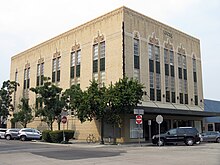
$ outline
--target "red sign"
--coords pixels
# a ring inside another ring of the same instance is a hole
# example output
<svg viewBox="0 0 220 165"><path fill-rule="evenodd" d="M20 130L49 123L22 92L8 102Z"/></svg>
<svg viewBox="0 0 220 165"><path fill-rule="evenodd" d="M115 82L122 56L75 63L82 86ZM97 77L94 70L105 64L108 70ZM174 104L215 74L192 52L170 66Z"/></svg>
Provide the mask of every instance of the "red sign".
<svg viewBox="0 0 220 165"><path fill-rule="evenodd" d="M61 121L64 125L67 121L67 117L66 116L62 116Z"/></svg>
<svg viewBox="0 0 220 165"><path fill-rule="evenodd" d="M136 115L136 124L142 124L142 115Z"/></svg>

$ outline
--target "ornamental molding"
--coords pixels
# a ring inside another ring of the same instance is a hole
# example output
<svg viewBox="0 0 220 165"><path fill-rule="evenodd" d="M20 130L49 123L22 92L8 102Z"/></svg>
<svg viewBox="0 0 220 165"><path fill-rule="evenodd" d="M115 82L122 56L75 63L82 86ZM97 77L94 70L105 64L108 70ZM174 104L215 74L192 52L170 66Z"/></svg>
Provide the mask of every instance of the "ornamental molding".
<svg viewBox="0 0 220 165"><path fill-rule="evenodd" d="M40 58L38 61L38 64L44 63L44 58Z"/></svg>
<svg viewBox="0 0 220 165"><path fill-rule="evenodd" d="M102 34L100 34L99 30L98 33L97 37L94 38L94 44L99 43L103 41L104 41L104 35Z"/></svg>
<svg viewBox="0 0 220 165"><path fill-rule="evenodd" d="M180 54L186 54L185 47L184 49L182 44L179 44L181 45L177 48L177 52Z"/></svg>
<svg viewBox="0 0 220 165"><path fill-rule="evenodd" d="M55 50L57 51L53 54L53 59L56 58L60 57L61 55L60 56L60 51Z"/></svg>
<svg viewBox="0 0 220 165"><path fill-rule="evenodd" d="M173 50L173 45L170 41L170 39L166 39L168 40L164 42L164 47L169 50Z"/></svg>
<svg viewBox="0 0 220 165"><path fill-rule="evenodd" d="M149 42L156 45L159 45L159 40L160 39L156 38L155 32L153 32L149 39Z"/></svg>
<svg viewBox="0 0 220 165"><path fill-rule="evenodd" d="M72 52L76 51L80 49L80 44L75 41L75 43L72 47L72 49L71 47Z"/></svg>

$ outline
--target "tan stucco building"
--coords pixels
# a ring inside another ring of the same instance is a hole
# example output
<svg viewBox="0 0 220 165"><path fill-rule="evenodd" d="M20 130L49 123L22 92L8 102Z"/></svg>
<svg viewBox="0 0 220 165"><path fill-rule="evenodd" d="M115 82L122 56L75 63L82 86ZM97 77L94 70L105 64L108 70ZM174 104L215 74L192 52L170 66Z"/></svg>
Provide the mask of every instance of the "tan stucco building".
<svg viewBox="0 0 220 165"><path fill-rule="evenodd" d="M194 126L202 131L203 103L203 94L200 43L198 39L125 7L121 7L64 33L12 57L11 62L10 80L15 80L20 84L14 96L14 103L16 107L23 96L28 97L30 101L30 105L35 106L36 95L28 89L37 85L41 85L41 76L51 77L54 83L65 90L73 84L79 83L81 88L84 89L89 86L90 81L94 78L101 83L109 84L117 81L124 76L134 77L146 86L142 104L137 108L144 109L143 122L141 126L143 130L141 136L142 140L148 139L149 134L157 133L157 126L155 119L158 114L163 115L164 121L161 125L162 130L166 130L178 126ZM98 139L100 131L99 123L93 122L88 122L81 124L75 116L70 116L65 129L76 129L76 138L81 139L85 139L89 133L93 133ZM135 114L124 117L124 123L118 131L118 141L136 141L138 137L135 120ZM38 118L28 126L40 129L46 129L46 125ZM105 137L112 136L110 129L106 126ZM149 132L149 126L151 131Z"/></svg>

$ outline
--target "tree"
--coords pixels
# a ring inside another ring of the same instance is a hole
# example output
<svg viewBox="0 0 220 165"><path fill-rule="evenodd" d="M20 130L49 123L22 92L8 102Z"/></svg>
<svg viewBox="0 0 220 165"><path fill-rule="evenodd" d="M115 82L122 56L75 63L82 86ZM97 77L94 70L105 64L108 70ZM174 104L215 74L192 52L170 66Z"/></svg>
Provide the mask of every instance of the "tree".
<svg viewBox="0 0 220 165"><path fill-rule="evenodd" d="M18 109L19 107L20 111L16 113L13 114L14 118L11 120L14 122L19 122L25 129L27 125L27 124L31 122L33 119L32 110L29 105L28 103L28 99L24 98L21 99L21 104L19 104Z"/></svg>
<svg viewBox="0 0 220 165"><path fill-rule="evenodd" d="M36 113L37 116L39 116L43 117L43 121L45 121L50 129L53 130L53 124L55 120L60 118L60 114L65 105L64 99L63 101L61 98L61 94L62 88L60 88L51 83L49 76L44 78L44 83L42 86L38 86L30 89L32 92L36 93L38 97L37 98L38 102L41 102L43 106L39 108L37 108ZM60 125L60 120L58 120L58 125Z"/></svg>
<svg viewBox="0 0 220 165"><path fill-rule="evenodd" d="M130 114L137 105L141 100L144 92L143 89L145 87L136 80L125 77L126 78L121 79L113 85L111 84L107 90L108 106L106 113L105 121L113 126L114 136L115 136L115 128L117 125L119 128L122 123L123 118L126 114ZM114 143L116 142L116 138L114 137Z"/></svg>
<svg viewBox="0 0 220 165"><path fill-rule="evenodd" d="M9 81L4 81L2 86L0 90L0 127L6 127L5 120L6 122L9 114L10 116L10 113L9 112L14 110L13 104L11 104L12 100L12 95L14 91L16 91L18 85L19 87L19 84L17 82L8 80Z"/></svg>
<svg viewBox="0 0 220 165"><path fill-rule="evenodd" d="M87 121L91 121L94 119L98 120L100 122L101 126L101 143L103 143L103 130L104 126L103 125L106 106L105 97L106 87L99 87L99 85L94 79L90 84L86 91L82 92L79 88L80 87L72 86L70 90L68 90L68 91L73 94L69 94L70 98L70 107L76 110L76 114L80 121L83 122Z"/></svg>

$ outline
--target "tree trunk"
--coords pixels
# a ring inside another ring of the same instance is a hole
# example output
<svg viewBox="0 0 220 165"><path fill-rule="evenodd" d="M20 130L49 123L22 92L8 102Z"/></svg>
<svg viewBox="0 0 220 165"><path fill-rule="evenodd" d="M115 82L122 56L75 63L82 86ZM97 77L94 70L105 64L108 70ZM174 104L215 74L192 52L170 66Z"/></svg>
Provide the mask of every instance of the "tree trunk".
<svg viewBox="0 0 220 165"><path fill-rule="evenodd" d="M101 131L100 135L101 133L101 139L100 144L104 144L104 122L103 118L102 117L100 121Z"/></svg>
<svg viewBox="0 0 220 165"><path fill-rule="evenodd" d="M115 127L115 123L113 126L113 144L116 144L116 138Z"/></svg>

